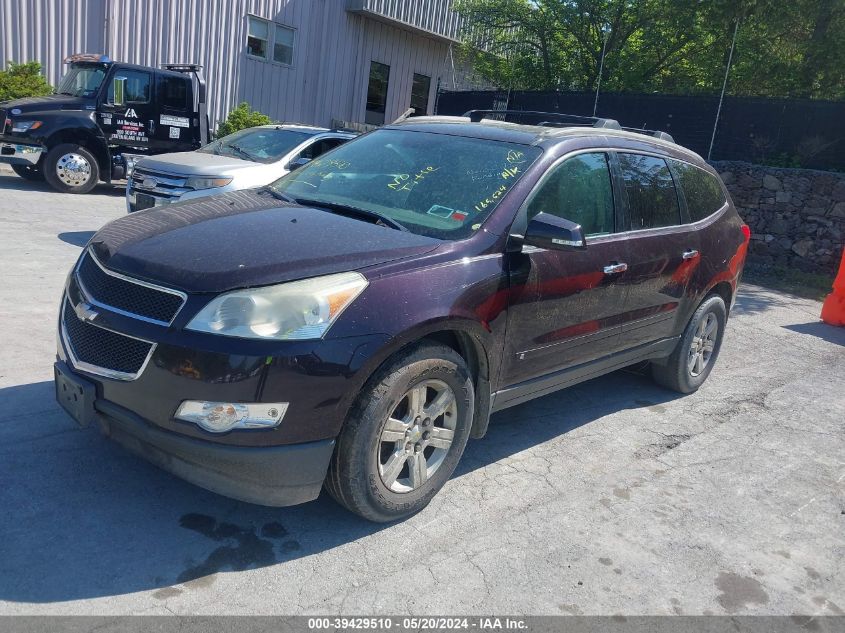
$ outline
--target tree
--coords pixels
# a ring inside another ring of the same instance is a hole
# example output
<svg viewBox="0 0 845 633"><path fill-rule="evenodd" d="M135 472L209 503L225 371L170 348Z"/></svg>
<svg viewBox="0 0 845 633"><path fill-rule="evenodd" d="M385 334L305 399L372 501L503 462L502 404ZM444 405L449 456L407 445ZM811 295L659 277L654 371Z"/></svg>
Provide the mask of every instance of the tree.
<svg viewBox="0 0 845 633"><path fill-rule="evenodd" d="M250 106L247 102L241 102L239 105L230 111L225 121L219 125L215 137L220 138L242 129L271 123L270 117L256 110L252 110Z"/></svg>
<svg viewBox="0 0 845 633"><path fill-rule="evenodd" d="M6 70L0 71L0 102L25 97L45 96L52 93L52 88L41 73L41 66L39 62L34 61L18 64L8 61Z"/></svg>
<svg viewBox="0 0 845 633"><path fill-rule="evenodd" d="M592 90L596 84L606 37L606 49L602 85L609 90L678 93L717 92L721 86L735 24L740 24L731 76L732 94L845 98L845 0L794 0L789 3L771 0L457 0L452 7L463 17L464 54L473 61L480 75L504 88Z"/></svg>

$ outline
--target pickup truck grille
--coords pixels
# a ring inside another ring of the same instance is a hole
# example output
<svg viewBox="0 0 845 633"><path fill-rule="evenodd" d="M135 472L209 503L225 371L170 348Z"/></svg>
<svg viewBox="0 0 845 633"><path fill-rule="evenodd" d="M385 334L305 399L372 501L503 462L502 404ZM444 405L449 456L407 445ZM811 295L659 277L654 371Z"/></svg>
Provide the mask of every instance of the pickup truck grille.
<svg viewBox="0 0 845 633"><path fill-rule="evenodd" d="M169 325L183 305L186 298L183 293L132 279L105 269L97 260L91 250L87 250L77 266L76 277L81 289L91 303L130 316L154 322L163 325Z"/></svg>
<svg viewBox="0 0 845 633"><path fill-rule="evenodd" d="M159 172L135 166L129 183L130 187L138 193L145 193L167 201L177 198L183 194L195 190L187 185L187 177Z"/></svg>
<svg viewBox="0 0 845 633"><path fill-rule="evenodd" d="M149 342L122 335L80 320L67 299L64 303L62 318L62 334L73 365L82 370L122 380L133 380L142 371L155 345Z"/></svg>

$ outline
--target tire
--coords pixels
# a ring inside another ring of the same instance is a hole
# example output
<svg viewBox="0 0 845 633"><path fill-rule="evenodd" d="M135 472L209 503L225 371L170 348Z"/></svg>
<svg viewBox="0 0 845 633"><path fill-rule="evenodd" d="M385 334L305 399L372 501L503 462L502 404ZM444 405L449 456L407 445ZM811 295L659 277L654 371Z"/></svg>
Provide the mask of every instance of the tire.
<svg viewBox="0 0 845 633"><path fill-rule="evenodd" d="M387 522L407 517L423 509L451 476L462 455L471 430L475 398L472 378L462 357L450 348L435 343L421 343L397 355L367 383L351 412L338 439L324 486L334 499L351 511L373 522Z"/></svg>
<svg viewBox="0 0 845 633"><path fill-rule="evenodd" d="M88 149L76 144L60 144L49 151L45 158L43 169L45 179L55 190L66 193L86 193L92 190L99 181L99 167L95 157Z"/></svg>
<svg viewBox="0 0 845 633"><path fill-rule="evenodd" d="M28 165L22 165L14 164L10 166L16 174L27 181L38 182L44 181L44 177L43 173L39 167Z"/></svg>
<svg viewBox="0 0 845 633"><path fill-rule="evenodd" d="M652 376L657 383L666 388L682 393L692 393L702 385L709 375L718 357L724 333L727 316L724 300L719 295L711 294L704 299L691 318L676 348L664 364L652 363Z"/></svg>

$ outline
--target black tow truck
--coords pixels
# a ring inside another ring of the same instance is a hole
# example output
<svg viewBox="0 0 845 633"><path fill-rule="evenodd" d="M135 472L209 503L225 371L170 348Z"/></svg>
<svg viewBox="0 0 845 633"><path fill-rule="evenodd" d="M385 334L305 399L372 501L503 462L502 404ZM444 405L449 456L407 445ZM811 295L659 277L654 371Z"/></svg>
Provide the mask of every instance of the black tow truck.
<svg viewBox="0 0 845 633"><path fill-rule="evenodd" d="M73 193L87 193L100 181L118 180L128 176L137 157L164 153L194 150L207 143L209 138L205 80L200 66L192 64L167 64L159 68L120 63L98 54L75 54L65 59L68 69L53 95L0 102L0 162L8 163L19 176L31 180L45 180L58 191Z"/></svg>

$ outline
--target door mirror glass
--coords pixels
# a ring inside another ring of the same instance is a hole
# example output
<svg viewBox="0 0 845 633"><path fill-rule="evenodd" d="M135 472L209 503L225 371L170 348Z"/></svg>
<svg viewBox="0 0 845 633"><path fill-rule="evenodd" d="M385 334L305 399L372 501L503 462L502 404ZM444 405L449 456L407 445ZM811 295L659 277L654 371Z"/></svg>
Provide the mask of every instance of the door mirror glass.
<svg viewBox="0 0 845 633"><path fill-rule="evenodd" d="M586 249L586 244L584 234L580 225L569 220L547 213L541 212L529 221L524 238L523 243L545 249L569 251Z"/></svg>
<svg viewBox="0 0 845 633"><path fill-rule="evenodd" d="M300 157L296 158L289 163L287 168L292 171L309 163L311 160L310 158L300 156Z"/></svg>
<svg viewBox="0 0 845 633"><path fill-rule="evenodd" d="M125 102L125 89L127 77L117 76L112 80L112 93L113 95L111 103L116 106L122 106Z"/></svg>

